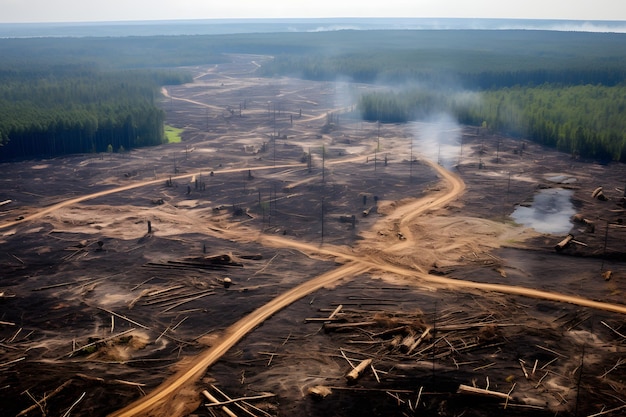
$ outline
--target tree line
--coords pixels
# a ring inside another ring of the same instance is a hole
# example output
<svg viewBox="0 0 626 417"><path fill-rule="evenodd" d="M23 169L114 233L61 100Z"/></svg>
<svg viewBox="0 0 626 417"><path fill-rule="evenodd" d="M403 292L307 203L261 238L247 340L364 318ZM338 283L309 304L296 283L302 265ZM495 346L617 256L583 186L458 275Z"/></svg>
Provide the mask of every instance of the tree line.
<svg viewBox="0 0 626 417"><path fill-rule="evenodd" d="M626 162L626 118L624 98L626 79L626 55L620 52L626 41L626 35L535 31L417 31L361 34L364 48L360 50L351 43L334 45L338 53L310 53L306 56L280 55L269 65L262 69L266 75L285 74L317 80L349 79L356 82L379 83L388 87L388 91L365 94L359 98L358 109L365 120L387 122L403 122L417 119L439 112L447 112L456 116L461 123L480 125L485 121L492 130L518 137L523 137L583 157Z"/></svg>
<svg viewBox="0 0 626 417"><path fill-rule="evenodd" d="M626 86L581 85L565 86L545 84L540 86L520 86L476 92L431 90L417 88L399 91L388 91L365 94L359 100L357 109L366 120L386 122L404 122L427 117L433 114L444 112L454 115L460 123L474 125L485 124L492 130L516 137L531 139L539 143L585 158L626 162Z"/></svg>
<svg viewBox="0 0 626 417"><path fill-rule="evenodd" d="M235 34L231 35L0 39L0 144L0 159L37 155L57 155L72 152L100 152L111 147L116 150L160 143L163 137L163 114L156 101L160 85L192 81L190 76L167 68L225 62L229 53L271 54L275 59L258 70L262 76L289 75L316 80L348 79L357 82L379 83L389 86L390 92L360 97L359 107L365 119L398 122L421 117L426 113L443 110L452 112L464 123L480 124L485 120L492 129L529 138L579 155L624 160L620 96L626 83L626 56L623 52L626 34L505 30L501 31L392 30L358 31L345 30L336 32ZM461 102L460 88L480 92L481 100L472 104ZM415 84L430 87L417 89L406 87ZM403 92L392 92L393 85Z"/></svg>
<svg viewBox="0 0 626 417"><path fill-rule="evenodd" d="M595 61L566 61L558 65L550 60L542 63L541 60L528 62L528 57L509 57L505 54L482 61L485 57L470 52L456 53L454 57L443 57L431 51L387 51L337 56L279 56L271 63L260 69L261 75L272 76L278 74L295 76L307 79L323 81L333 81L339 78L355 82L394 85L406 83L418 83L445 88L452 86L460 86L471 89L488 89L510 87L517 85L541 85L547 83L558 85L572 85L589 84L618 85L626 80L626 59L599 66Z"/></svg>
<svg viewBox="0 0 626 417"><path fill-rule="evenodd" d="M164 138L163 128L164 114L156 100L161 85L182 83L190 80L189 76L179 72L148 70L102 70L90 65L26 67L19 71L13 68L0 68L0 144L0 159L39 156L54 156L63 154L128 150L136 147L160 144Z"/></svg>

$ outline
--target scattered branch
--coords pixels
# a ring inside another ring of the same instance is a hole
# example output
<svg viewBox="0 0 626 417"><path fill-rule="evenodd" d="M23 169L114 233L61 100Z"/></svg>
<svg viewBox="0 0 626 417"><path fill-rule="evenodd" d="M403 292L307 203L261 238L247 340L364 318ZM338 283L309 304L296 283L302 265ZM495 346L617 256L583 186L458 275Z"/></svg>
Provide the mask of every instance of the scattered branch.
<svg viewBox="0 0 626 417"><path fill-rule="evenodd" d="M39 403L34 398L35 404L17 414L16 417L19 417L27 414L34 410L39 406L41 408L40 403L44 403L51 398L60 392L72 383L72 379L69 379L49 394L45 395ZM45 415L45 414L42 409L42 414Z"/></svg>
<svg viewBox="0 0 626 417"><path fill-rule="evenodd" d="M69 417L70 414L73 408L83 399L86 394L86 392L83 392L81 396L74 402L63 416L64 417Z"/></svg>
<svg viewBox="0 0 626 417"><path fill-rule="evenodd" d="M221 406L231 404L244 401L253 400L264 399L274 397L276 396L276 394L270 393L265 393L258 395L254 396L242 397L232 399L224 401L217 402L213 402L205 405L209 407Z"/></svg>

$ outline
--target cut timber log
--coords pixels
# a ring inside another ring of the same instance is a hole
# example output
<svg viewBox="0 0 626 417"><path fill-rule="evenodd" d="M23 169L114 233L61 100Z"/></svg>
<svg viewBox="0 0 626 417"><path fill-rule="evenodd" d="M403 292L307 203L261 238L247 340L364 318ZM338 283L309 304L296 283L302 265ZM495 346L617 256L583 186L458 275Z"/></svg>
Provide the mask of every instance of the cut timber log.
<svg viewBox="0 0 626 417"><path fill-rule="evenodd" d="M555 245L555 250L558 252L562 251L564 249L568 246L570 242L574 237L572 234L568 234L564 239Z"/></svg>
<svg viewBox="0 0 626 417"><path fill-rule="evenodd" d="M372 359L365 359L360 363L346 375L346 379L348 383L355 383L362 375L366 369L368 369L372 362Z"/></svg>
<svg viewBox="0 0 626 417"><path fill-rule="evenodd" d="M331 394L332 394L332 390L329 387L321 385L316 385L318 386L310 387L308 390L308 394L312 396L313 398L318 399L322 399Z"/></svg>
<svg viewBox="0 0 626 417"><path fill-rule="evenodd" d="M572 217L572 221L576 223L580 223L586 226L587 232L590 233L594 233L595 231L595 226L594 222L590 220L583 217L584 216L580 214L576 214Z"/></svg>
<svg viewBox="0 0 626 417"><path fill-rule="evenodd" d="M362 215L363 217L367 217L371 212L371 211L377 207L374 206L372 206L368 208L364 210L363 209Z"/></svg>
<svg viewBox="0 0 626 417"><path fill-rule="evenodd" d="M591 197L597 199L601 201L608 201L608 199L603 193L603 187L601 186L599 186L592 192Z"/></svg>
<svg viewBox="0 0 626 417"><path fill-rule="evenodd" d="M461 384L458 389L456 393L460 394L477 395L482 396L508 400L512 399L510 395L505 393L479 388Z"/></svg>

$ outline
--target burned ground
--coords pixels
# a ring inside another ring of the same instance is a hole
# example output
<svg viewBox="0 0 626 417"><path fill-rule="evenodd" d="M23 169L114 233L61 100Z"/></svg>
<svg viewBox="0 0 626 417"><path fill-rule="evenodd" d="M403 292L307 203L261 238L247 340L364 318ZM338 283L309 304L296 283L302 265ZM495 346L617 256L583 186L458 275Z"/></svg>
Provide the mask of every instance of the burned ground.
<svg viewBox="0 0 626 417"><path fill-rule="evenodd" d="M396 251L383 251L402 243L401 224L386 220L412 200L433 197L445 184L410 144L420 136L403 125L378 125L342 117L330 124L327 114L346 106L346 92L332 84L289 79L258 79L252 71L262 58L239 56L231 64L197 69L196 84L169 88L163 102L170 124L186 129L182 142L123 154L79 156L2 164L10 175L1 180L0 201L13 200L1 209L0 392L4 415L45 415L107 415L148 393L220 337L228 326L295 285L336 268L351 256L461 280L515 285L621 304L624 290L623 165L600 165L472 127L456 127L464 149L453 169L466 183L465 193L444 207L424 214L409 226L414 239ZM528 297L445 286L373 268L296 301L249 334L203 375L195 387L177 397L188 415L222 414L223 410L205 407L199 392L206 389L221 399L213 385L235 398L269 392L276 395L258 401L255 415L501 415L556 415L587 415L625 406L623 315ZM538 188L572 188L577 212L589 222L572 224L573 242L558 253L553 247L566 236L541 234L514 224L509 217L516 205L529 204ZM117 187L137 187L78 202L26 221L14 221L66 200ZM363 359L372 359L372 365L355 384L346 384L345 374ZM461 385L509 394L510 399L456 392ZM325 398L315 400L308 390L319 385L330 389ZM599 185L608 199L603 201L590 197ZM341 310L328 322L305 319L326 318L341 304Z"/></svg>

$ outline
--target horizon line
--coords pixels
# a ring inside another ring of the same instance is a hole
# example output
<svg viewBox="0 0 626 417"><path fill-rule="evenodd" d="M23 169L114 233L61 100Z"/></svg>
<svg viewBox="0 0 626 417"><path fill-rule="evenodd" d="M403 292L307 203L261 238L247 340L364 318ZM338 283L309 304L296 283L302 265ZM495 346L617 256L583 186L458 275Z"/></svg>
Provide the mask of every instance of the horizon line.
<svg viewBox="0 0 626 417"><path fill-rule="evenodd" d="M140 24L153 23L188 22L217 21L291 21L295 20L306 21L337 20L402 20L406 21L415 20L434 20L481 21L540 21L549 22L612 23L621 23L626 25L626 20L592 19L550 18L543 17L539 18L519 17L411 17L389 16L380 17L366 16L327 16L323 17L226 17L192 18L154 19L130 19L108 20L78 20L56 21L22 21L18 22L0 21L0 25L17 25L50 24L54 25L61 24L99 24L142 23Z"/></svg>

